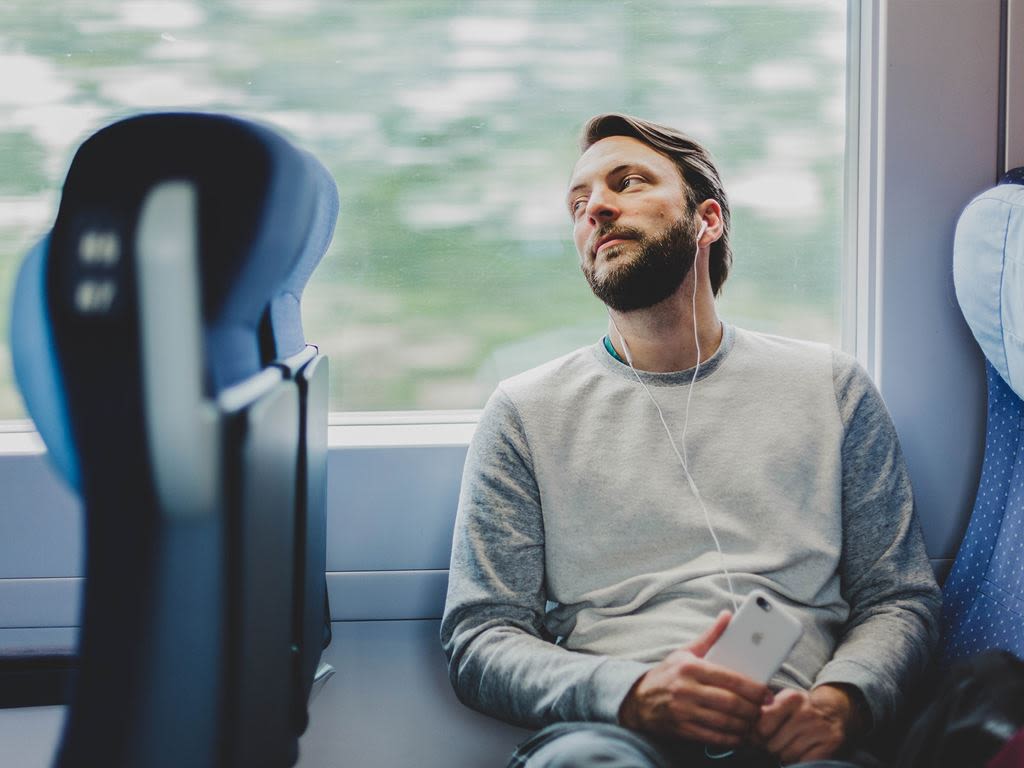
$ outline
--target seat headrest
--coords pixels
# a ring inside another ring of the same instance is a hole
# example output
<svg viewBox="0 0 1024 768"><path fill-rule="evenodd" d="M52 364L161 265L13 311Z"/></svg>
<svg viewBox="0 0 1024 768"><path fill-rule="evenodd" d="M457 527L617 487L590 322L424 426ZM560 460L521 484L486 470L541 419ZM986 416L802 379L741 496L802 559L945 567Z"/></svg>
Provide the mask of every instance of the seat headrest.
<svg viewBox="0 0 1024 768"><path fill-rule="evenodd" d="M104 220L132 227L147 192L163 180L183 180L196 185L199 203L199 244L204 330L211 395L253 375L262 368L259 329L261 319L283 283L308 251L310 227L314 228L322 192L334 182L316 160L264 126L229 116L197 113L163 113L133 117L102 129L79 147L68 173L51 245L60 250L74 243L84 220Z"/></svg>
<svg viewBox="0 0 1024 768"><path fill-rule="evenodd" d="M979 195L967 205L958 222L954 242L954 279L957 297L964 316L987 359L1018 396L1024 398L1024 184L1024 169L1016 169L1003 178L1005 182Z"/></svg>
<svg viewBox="0 0 1024 768"><path fill-rule="evenodd" d="M102 129L81 145L70 167L53 230L28 254L20 269L12 303L11 342L18 385L54 463L72 487L79 489L80 473L70 425L66 382L62 377L59 351L54 346L55 328L75 326L73 316L64 317L68 300L54 302L75 283L81 238L97 229L118 232L124 268L120 276L133 287L135 235L140 212L151 189L167 181L183 181L195 188L203 344L207 395L214 398L221 390L257 374L265 366L263 328L272 327L282 349L304 343L298 304L305 284L330 242L338 209L337 190L329 173L315 158L264 126L229 116L198 113L162 113L128 118Z"/></svg>

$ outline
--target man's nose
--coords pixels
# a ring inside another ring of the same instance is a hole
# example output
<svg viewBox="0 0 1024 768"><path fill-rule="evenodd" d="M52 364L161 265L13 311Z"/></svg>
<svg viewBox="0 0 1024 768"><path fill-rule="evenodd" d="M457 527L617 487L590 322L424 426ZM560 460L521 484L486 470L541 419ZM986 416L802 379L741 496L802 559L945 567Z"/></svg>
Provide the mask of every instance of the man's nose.
<svg viewBox="0 0 1024 768"><path fill-rule="evenodd" d="M603 192L595 190L592 193L588 201L587 208L587 216L595 226L596 225L617 219L620 214L620 210L615 201L613 195L606 191Z"/></svg>

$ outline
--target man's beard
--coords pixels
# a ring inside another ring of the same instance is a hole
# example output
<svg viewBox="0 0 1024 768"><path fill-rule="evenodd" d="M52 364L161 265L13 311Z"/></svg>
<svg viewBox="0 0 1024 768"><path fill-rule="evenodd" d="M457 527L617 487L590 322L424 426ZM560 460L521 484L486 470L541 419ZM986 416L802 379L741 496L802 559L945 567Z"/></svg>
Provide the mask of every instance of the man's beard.
<svg viewBox="0 0 1024 768"><path fill-rule="evenodd" d="M612 309L625 312L647 308L664 300L677 291L693 265L697 245L693 234L681 218L659 237L651 239L634 229L616 228L611 231L634 238L625 244L612 248L639 248L640 252L624 265L612 265L604 277L598 278L593 263L582 263L581 268L595 296ZM629 258L624 255L618 259Z"/></svg>

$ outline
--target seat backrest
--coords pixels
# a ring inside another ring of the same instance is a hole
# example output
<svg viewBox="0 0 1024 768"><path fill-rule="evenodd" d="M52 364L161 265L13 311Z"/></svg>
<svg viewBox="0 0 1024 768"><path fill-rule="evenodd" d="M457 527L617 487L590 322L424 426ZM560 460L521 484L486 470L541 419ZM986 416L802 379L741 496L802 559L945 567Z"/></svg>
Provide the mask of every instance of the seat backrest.
<svg viewBox="0 0 1024 768"><path fill-rule="evenodd" d="M985 455L974 509L954 565L944 586L943 653L945 663L985 650L1000 648L1024 657L1024 440L1024 272L1024 176L1018 168L1005 176L1002 184L976 197L967 207L958 222L954 247L954 274L957 296L965 317L986 358L988 386L988 416Z"/></svg>
<svg viewBox="0 0 1024 768"><path fill-rule="evenodd" d="M32 252L21 269L12 328L16 374L27 404L62 473L82 496L86 512L87 554L79 671L59 759L60 765L252 765L274 767L294 763L297 734L290 707L295 681L296 557L296 473L302 417L299 385L263 359L270 306L292 274L301 269L307 277L331 238L322 196L330 183L326 211L337 208L333 182L317 161L265 127L222 115L166 114L134 117L103 129L83 144L71 165L53 232Z"/></svg>

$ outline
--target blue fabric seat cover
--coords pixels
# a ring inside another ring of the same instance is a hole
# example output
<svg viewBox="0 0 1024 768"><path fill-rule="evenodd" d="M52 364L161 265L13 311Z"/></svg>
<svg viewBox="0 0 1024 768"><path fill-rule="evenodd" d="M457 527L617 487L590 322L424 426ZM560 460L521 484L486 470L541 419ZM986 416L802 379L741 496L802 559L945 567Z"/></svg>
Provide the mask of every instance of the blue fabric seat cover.
<svg viewBox="0 0 1024 768"><path fill-rule="evenodd" d="M945 602L943 612L944 661L948 663L987 649L1002 648L1024 657L1024 442L1021 438L1024 427L1024 214L1024 179L1018 170L1006 176L1005 183L976 197L967 207L958 222L954 251L954 274L958 300L967 321L987 358L988 414L985 455L973 513L952 570L944 586Z"/></svg>

